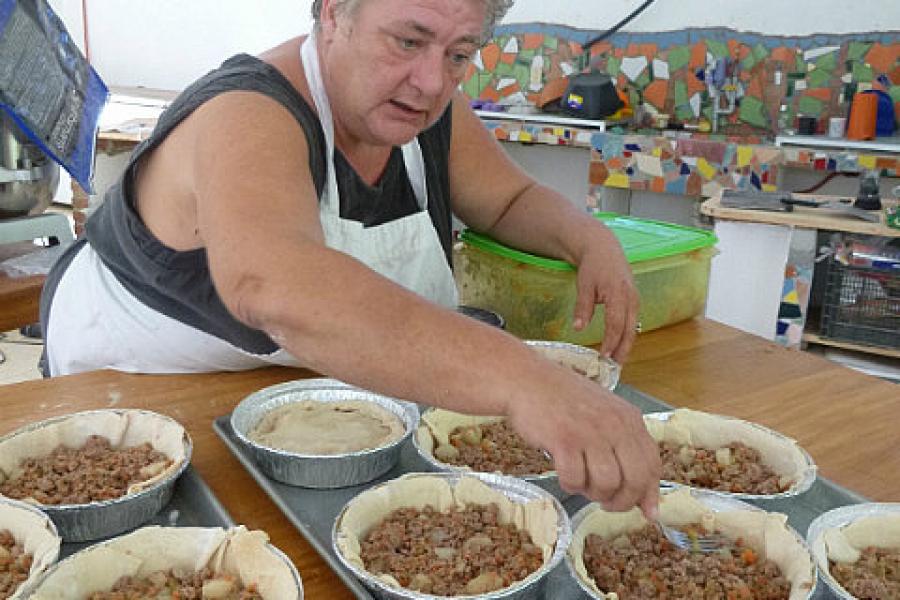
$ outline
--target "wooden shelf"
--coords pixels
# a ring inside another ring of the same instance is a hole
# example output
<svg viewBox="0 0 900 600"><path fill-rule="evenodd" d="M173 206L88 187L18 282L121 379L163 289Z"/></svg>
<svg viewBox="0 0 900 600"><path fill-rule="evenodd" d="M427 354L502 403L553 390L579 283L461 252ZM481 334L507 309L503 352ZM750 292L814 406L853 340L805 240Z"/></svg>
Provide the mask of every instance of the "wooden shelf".
<svg viewBox="0 0 900 600"><path fill-rule="evenodd" d="M871 354L900 359L900 350L842 341L822 337L818 334L811 332L805 332L802 337L803 342L810 344L822 345Z"/></svg>

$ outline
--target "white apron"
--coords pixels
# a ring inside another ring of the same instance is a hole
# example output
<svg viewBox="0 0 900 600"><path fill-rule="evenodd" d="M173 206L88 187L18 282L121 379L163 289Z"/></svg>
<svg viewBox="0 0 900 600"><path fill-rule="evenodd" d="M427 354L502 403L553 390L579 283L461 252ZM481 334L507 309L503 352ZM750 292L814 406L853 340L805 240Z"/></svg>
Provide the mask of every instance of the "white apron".
<svg viewBox="0 0 900 600"><path fill-rule="evenodd" d="M73 260L60 282L54 297L48 325L50 372L54 376L100 368L109 368L130 372L163 373L246 370L272 364L300 366L294 357L282 349L267 355L252 354L216 337L173 319L148 307L128 292L102 263L88 243ZM331 111L322 79L314 37L312 33L302 45L301 55L307 79L324 133L326 144L326 183L320 202L320 218L327 246L352 256L396 283L442 306L455 309L458 299L456 287L441 244L428 212L428 199L423 156L416 138L402 147L403 160L421 211L382 225L366 228L361 223L339 218L340 202L334 166L334 131Z"/></svg>

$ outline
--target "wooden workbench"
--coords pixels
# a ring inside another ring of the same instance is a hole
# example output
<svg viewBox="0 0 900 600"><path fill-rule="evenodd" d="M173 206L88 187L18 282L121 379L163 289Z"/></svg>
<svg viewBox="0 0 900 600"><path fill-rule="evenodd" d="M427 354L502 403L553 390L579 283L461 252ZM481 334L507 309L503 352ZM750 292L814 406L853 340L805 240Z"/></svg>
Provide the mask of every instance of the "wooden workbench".
<svg viewBox="0 0 900 600"><path fill-rule="evenodd" d="M792 212L742 209L721 206L721 192L701 203L701 213L717 219L790 226L811 229L835 231L890 237L900 237L900 229L891 228L886 225L884 210L877 212L879 219L878 223L866 221L845 215L818 208L795 206ZM821 202L827 201L852 200L844 197L800 194L792 194L798 198ZM885 206L893 206L897 204L897 200L883 199L881 203Z"/></svg>
<svg viewBox="0 0 900 600"><path fill-rule="evenodd" d="M815 458L824 476L873 499L900 501L900 447L897 443L897 412L900 408L900 388L808 354L792 351L715 322L699 319L641 335L624 371L622 381L671 404L727 414L757 421L796 438ZM302 574L307 598L351 599L351 593L255 483L212 430L213 419L228 413L244 396L267 385L309 375L307 371L271 368L241 373L189 375L135 375L104 371L0 387L0 435L30 422L75 411L112 406L148 408L172 416L186 426L194 440L193 464L236 521L267 531L275 544L287 553Z"/></svg>
<svg viewBox="0 0 900 600"><path fill-rule="evenodd" d="M11 278L0 272L0 332L4 332L37 322L39 314L39 299L45 276L36 276L21 278Z"/></svg>

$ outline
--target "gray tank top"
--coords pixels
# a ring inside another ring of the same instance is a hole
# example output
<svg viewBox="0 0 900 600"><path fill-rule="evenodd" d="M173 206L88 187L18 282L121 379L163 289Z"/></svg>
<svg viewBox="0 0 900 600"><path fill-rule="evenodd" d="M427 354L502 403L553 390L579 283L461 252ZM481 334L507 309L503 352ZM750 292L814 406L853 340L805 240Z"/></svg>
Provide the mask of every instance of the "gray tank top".
<svg viewBox="0 0 900 600"><path fill-rule="evenodd" d="M220 94L233 91L255 91L273 98L284 106L303 128L309 147L309 167L318 195L322 194L325 181L325 145L322 130L314 111L288 80L274 67L252 56L242 54L231 58L186 89L161 116L151 136L136 147L121 177L107 192L101 205L87 221L85 236L68 249L50 271L41 299L41 318L45 339L53 334L47 329L53 296L61 278L77 252L86 243L91 245L114 276L136 299L157 311L255 354L268 354L278 350L278 345L262 331L248 327L234 318L226 308L212 282L205 248L179 252L165 246L144 225L136 210L134 186L135 172L143 155L160 144L172 130L201 105ZM342 156L336 156L335 168L342 199L341 216L371 226L382 224L420 210L408 179L399 149L395 149L380 181L373 186L366 185ZM418 136L425 163L429 199L428 210L449 262L451 243L451 220L448 163L451 127L449 107L436 124ZM76 319L78 308L71 308Z"/></svg>

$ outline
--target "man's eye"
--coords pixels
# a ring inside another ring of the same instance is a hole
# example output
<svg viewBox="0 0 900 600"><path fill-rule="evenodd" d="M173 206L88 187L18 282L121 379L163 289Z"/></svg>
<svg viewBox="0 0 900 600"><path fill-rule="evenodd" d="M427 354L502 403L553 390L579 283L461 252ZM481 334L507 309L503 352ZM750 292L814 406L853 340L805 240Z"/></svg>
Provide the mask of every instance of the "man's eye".
<svg viewBox="0 0 900 600"><path fill-rule="evenodd" d="M463 53L453 53L450 58L452 63L457 66L461 66L467 64L471 59L470 55Z"/></svg>
<svg viewBox="0 0 900 600"><path fill-rule="evenodd" d="M405 38L399 37L397 40L400 47L405 50L412 50L418 48L420 45L418 41L414 39L409 38Z"/></svg>

